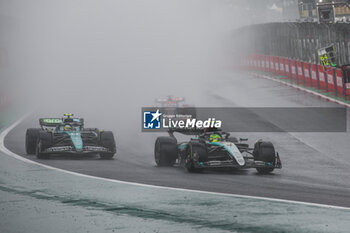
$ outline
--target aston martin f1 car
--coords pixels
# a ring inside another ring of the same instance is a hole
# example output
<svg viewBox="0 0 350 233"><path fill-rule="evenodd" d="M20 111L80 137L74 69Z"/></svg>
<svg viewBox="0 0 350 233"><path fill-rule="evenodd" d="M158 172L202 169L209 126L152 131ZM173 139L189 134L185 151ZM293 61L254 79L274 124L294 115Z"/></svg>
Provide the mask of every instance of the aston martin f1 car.
<svg viewBox="0 0 350 233"><path fill-rule="evenodd" d="M169 136L163 136L156 139L154 152L155 160L157 166L172 166L176 164L179 166L184 167L190 172L198 172L205 169L216 168L237 168L241 169L250 168L255 168L260 173L269 173L276 169L282 168L281 160L272 143L260 140L255 143L253 148L249 148L249 144L245 143L248 139L242 138L231 137L229 133L217 130L209 132L202 130L188 130L176 129L169 132ZM192 138L187 142L178 143L173 133L176 132L188 135L192 135Z"/></svg>
<svg viewBox="0 0 350 233"><path fill-rule="evenodd" d="M101 158L108 159L112 158L116 152L116 146L114 136L111 131L103 131L96 128L84 128L84 118L77 118L73 117L73 114L64 114L64 118L40 118L39 120L40 128L29 128L26 132L26 140L25 145L27 154L31 155L35 153L38 158L43 159L49 158L53 154L72 154L76 155L87 154L99 154Z"/></svg>

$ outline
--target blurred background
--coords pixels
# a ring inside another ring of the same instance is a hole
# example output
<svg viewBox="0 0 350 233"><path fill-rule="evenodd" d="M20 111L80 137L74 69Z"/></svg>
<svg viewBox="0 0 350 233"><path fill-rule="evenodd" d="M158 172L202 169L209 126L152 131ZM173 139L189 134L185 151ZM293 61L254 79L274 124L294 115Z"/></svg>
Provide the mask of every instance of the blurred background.
<svg viewBox="0 0 350 233"><path fill-rule="evenodd" d="M41 116L56 116L64 112L73 112L105 127L113 124L117 129L136 123L139 128L139 114L142 106L153 106L155 98L163 97L169 95L186 96L189 102L204 106L202 99L206 80L216 79L218 73L227 62L233 40L232 34L233 30L246 25L267 22L295 20L298 16L297 2L293 0L214 0L179 0L173 1L151 0L146 1L142 0L30 0L0 0L0 93L2 106L11 101L14 106L36 112Z"/></svg>

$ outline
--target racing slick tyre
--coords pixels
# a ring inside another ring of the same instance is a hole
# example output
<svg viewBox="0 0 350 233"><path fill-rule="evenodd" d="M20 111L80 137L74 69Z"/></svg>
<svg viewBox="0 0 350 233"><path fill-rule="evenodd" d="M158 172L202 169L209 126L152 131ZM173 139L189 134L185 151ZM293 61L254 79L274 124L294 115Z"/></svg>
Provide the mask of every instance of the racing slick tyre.
<svg viewBox="0 0 350 233"><path fill-rule="evenodd" d="M39 131L38 141L36 145L36 155L38 159L46 159L50 158L50 154L46 153L42 153L44 150L52 146L52 137L51 133L43 131Z"/></svg>
<svg viewBox="0 0 350 233"><path fill-rule="evenodd" d="M240 141L235 137L229 137L228 136L227 141L234 143L238 143Z"/></svg>
<svg viewBox="0 0 350 233"><path fill-rule="evenodd" d="M191 142L188 146L186 156L186 160L185 164L187 169L189 173L200 172L204 170L201 168L196 168L194 165L194 161L196 160L200 162L204 162L208 160L208 156L207 149L205 143L195 142Z"/></svg>
<svg viewBox="0 0 350 233"><path fill-rule="evenodd" d="M266 174L271 172L274 170L275 162L275 150L273 145L271 142L267 142L259 141L255 143L253 154L254 158L254 160L262 161L271 165L273 167L264 167L256 168L257 171L262 174Z"/></svg>
<svg viewBox="0 0 350 233"><path fill-rule="evenodd" d="M116 146L114 137L113 132L109 131L103 131L100 136L101 146L102 146L109 149L110 151L114 151L112 152L104 153L100 153L100 158L103 159L112 159L116 152Z"/></svg>
<svg viewBox="0 0 350 233"><path fill-rule="evenodd" d="M156 161L157 166L173 166L175 163L178 156L177 140L175 138L171 137L166 137L162 136L164 137L159 137L156 139L155 146L154 154L155 158L155 163Z"/></svg>
<svg viewBox="0 0 350 233"><path fill-rule="evenodd" d="M28 128L26 132L25 144L26 152L29 155L34 155L36 152L36 147L38 140L39 136L40 128Z"/></svg>

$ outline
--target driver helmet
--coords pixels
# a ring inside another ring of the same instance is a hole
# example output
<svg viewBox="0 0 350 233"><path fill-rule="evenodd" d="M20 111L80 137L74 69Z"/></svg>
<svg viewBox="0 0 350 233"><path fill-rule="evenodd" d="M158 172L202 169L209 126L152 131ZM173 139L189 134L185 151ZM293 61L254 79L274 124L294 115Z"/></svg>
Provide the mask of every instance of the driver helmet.
<svg viewBox="0 0 350 233"><path fill-rule="evenodd" d="M209 138L209 141L212 142L217 142L221 140L221 138L220 134L211 134Z"/></svg>
<svg viewBox="0 0 350 233"><path fill-rule="evenodd" d="M69 125L65 125L64 127L64 131L68 131L72 130L72 127Z"/></svg>

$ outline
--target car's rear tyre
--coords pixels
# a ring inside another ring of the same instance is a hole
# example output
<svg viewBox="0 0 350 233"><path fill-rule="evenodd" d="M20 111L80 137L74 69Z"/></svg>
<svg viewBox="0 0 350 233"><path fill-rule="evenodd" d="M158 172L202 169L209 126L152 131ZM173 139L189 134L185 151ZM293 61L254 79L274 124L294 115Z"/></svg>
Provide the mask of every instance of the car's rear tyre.
<svg viewBox="0 0 350 233"><path fill-rule="evenodd" d="M192 173L199 172L203 171L203 168L201 168L195 167L194 162L194 160L198 160L199 162L203 162L207 161L208 157L207 149L205 143L192 142L188 145L187 152L186 160L185 164L187 171Z"/></svg>
<svg viewBox="0 0 350 233"><path fill-rule="evenodd" d="M100 153L100 158L103 159L109 159L113 158L116 152L116 146L114 137L113 132L109 131L103 131L100 136L101 146L102 146L109 149L109 150L113 152L104 153Z"/></svg>
<svg viewBox="0 0 350 233"><path fill-rule="evenodd" d="M40 128L28 128L26 132L25 144L26 152L29 155L34 155L36 152L36 147L38 140L39 136Z"/></svg>
<svg viewBox="0 0 350 233"><path fill-rule="evenodd" d="M50 154L48 153L43 153L44 150L52 146L52 137L51 133L43 131L39 131L39 135L37 144L36 145L36 155L38 159L46 159L50 158Z"/></svg>
<svg viewBox="0 0 350 233"><path fill-rule="evenodd" d="M262 174L266 174L271 172L275 169L274 168L276 161L276 155L274 147L272 143L270 142L259 141L255 143L253 154L255 160L266 162L266 163L271 165L271 167L266 167L256 168L257 171Z"/></svg>
<svg viewBox="0 0 350 233"><path fill-rule="evenodd" d="M175 163L178 156L177 140L175 138L171 137L166 137L162 136L164 137L159 137L156 139L154 152L155 160L157 166L173 166Z"/></svg>

